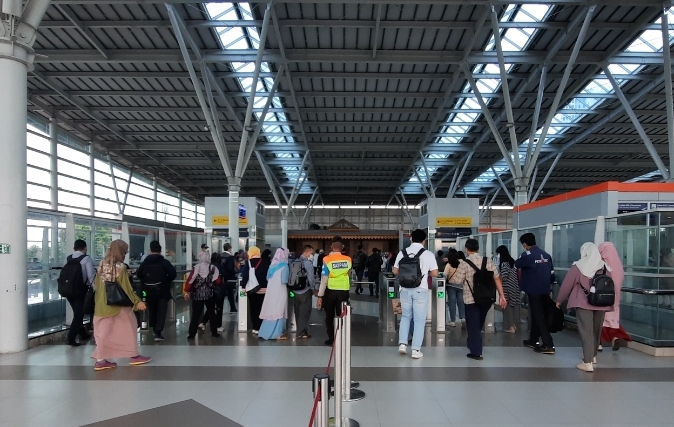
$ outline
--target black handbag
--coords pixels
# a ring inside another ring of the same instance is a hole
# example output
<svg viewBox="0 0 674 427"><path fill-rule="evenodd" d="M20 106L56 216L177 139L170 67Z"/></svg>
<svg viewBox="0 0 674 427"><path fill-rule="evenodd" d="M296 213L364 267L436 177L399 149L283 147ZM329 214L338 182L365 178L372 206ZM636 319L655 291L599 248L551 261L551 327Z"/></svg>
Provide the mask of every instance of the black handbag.
<svg viewBox="0 0 674 427"><path fill-rule="evenodd" d="M113 306L128 307L132 307L135 305L124 291L117 281L104 281L106 292L106 299L107 305Z"/></svg>
<svg viewBox="0 0 674 427"><path fill-rule="evenodd" d="M93 315L95 310L95 294L94 287L90 285L85 296L83 310L85 315Z"/></svg>

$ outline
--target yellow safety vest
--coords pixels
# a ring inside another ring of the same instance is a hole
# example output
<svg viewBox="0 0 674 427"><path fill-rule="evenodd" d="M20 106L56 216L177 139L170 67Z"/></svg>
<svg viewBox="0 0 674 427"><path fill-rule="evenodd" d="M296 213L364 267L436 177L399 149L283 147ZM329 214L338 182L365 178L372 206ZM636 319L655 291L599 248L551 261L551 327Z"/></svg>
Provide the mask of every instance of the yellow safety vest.
<svg viewBox="0 0 674 427"><path fill-rule="evenodd" d="M328 277L327 288L333 290L339 290L346 291L350 290L350 278L349 273L352 267L352 261L350 257L340 254L330 254L324 258L323 262L329 273Z"/></svg>

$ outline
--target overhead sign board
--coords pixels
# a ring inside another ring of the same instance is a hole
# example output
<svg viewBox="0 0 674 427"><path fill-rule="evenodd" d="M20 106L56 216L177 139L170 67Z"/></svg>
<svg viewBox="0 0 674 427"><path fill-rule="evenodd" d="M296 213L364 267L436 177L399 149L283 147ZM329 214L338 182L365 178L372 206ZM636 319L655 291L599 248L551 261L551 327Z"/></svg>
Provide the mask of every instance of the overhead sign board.
<svg viewBox="0 0 674 427"><path fill-rule="evenodd" d="M212 227L223 226L229 226L229 215L212 215ZM248 226L247 210L245 206L239 204L239 225L244 226Z"/></svg>
<svg viewBox="0 0 674 427"><path fill-rule="evenodd" d="M674 208L674 203L668 202L670 203L664 202L666 203L651 203L650 205L650 209L657 209L661 208L666 209L670 209Z"/></svg>
<svg viewBox="0 0 674 427"><path fill-rule="evenodd" d="M472 227L473 222L471 217L436 217L436 227Z"/></svg>
<svg viewBox="0 0 674 427"><path fill-rule="evenodd" d="M618 206L618 214L626 213L631 212L635 212L645 210L649 209L648 208L648 203L642 203L636 202L638 203L619 203Z"/></svg>
<svg viewBox="0 0 674 427"><path fill-rule="evenodd" d="M220 228L216 229L212 229L212 236L217 237L230 237L229 230L228 228ZM240 229L239 232L239 237L245 238L249 237L249 233L247 229Z"/></svg>
<svg viewBox="0 0 674 427"><path fill-rule="evenodd" d="M455 238L460 237L466 237L472 235L472 228L465 228L455 227L453 228L440 228L436 230L435 237L439 239Z"/></svg>

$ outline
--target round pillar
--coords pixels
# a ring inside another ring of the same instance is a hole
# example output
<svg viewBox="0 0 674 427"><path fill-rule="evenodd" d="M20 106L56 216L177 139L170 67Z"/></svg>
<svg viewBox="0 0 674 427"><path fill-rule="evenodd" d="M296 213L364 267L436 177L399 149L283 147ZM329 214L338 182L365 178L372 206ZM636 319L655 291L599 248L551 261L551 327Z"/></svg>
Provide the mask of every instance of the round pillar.
<svg viewBox="0 0 674 427"><path fill-rule="evenodd" d="M0 158L0 180L3 184L2 199L0 206L0 243L4 249L0 255L0 271L4 272L0 285L0 353L12 353L26 350L28 345L27 286L27 153L26 148L28 52L19 46L0 43L0 92L4 101L0 104L0 149L3 154Z"/></svg>

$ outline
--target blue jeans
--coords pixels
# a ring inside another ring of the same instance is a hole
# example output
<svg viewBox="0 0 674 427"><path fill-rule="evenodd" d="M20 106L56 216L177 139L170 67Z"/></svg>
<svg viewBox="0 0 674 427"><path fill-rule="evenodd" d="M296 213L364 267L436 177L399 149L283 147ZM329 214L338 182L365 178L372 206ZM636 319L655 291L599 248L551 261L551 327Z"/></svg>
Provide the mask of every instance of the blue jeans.
<svg viewBox="0 0 674 427"><path fill-rule="evenodd" d="M465 319L465 308L463 298L463 290L454 287L450 285L446 286L447 294L447 304L449 309L450 321L452 322L456 322L456 308L458 304L459 319Z"/></svg>
<svg viewBox="0 0 674 427"><path fill-rule="evenodd" d="M423 340L430 292L428 288L420 286L416 288L400 288L400 294L402 314L399 331L399 344L407 344L407 339L409 335L410 323L414 320L414 328L412 342L412 350L420 350Z"/></svg>

